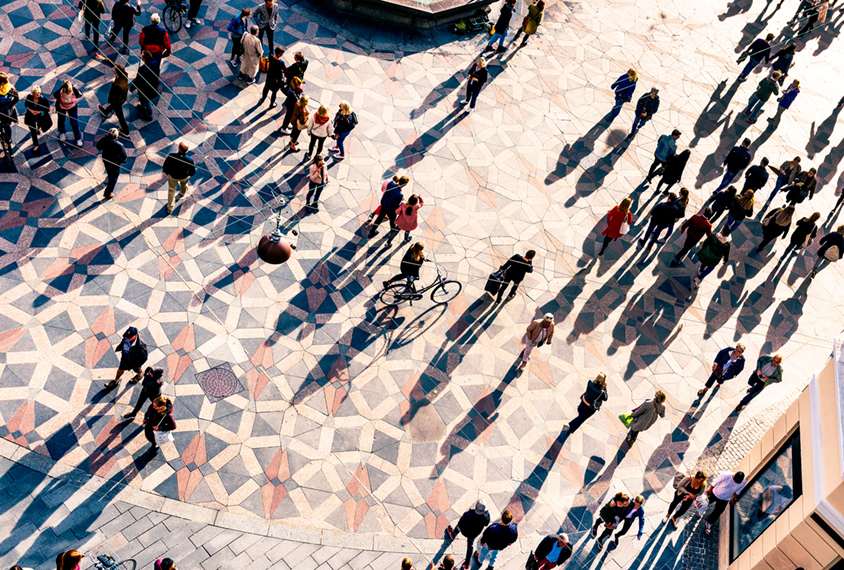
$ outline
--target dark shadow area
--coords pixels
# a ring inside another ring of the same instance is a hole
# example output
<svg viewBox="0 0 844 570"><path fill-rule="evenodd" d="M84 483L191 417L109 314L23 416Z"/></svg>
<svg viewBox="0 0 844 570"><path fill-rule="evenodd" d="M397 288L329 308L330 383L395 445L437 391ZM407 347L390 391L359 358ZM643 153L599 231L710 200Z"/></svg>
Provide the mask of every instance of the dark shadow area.
<svg viewBox="0 0 844 570"><path fill-rule="evenodd" d="M566 177L574 171L580 165L582 161L594 151L594 145L600 135L609 128L611 122L607 114L585 134L580 137L572 144L567 143L563 149L557 162L556 168L546 176L545 184L550 185Z"/></svg>
<svg viewBox="0 0 844 570"><path fill-rule="evenodd" d="M782 300L772 316L766 335L766 344L761 349L766 353L775 353L784 346L787 341L797 332L800 319L803 315L805 305L807 301L807 295L811 280L805 279L789 298Z"/></svg>
<svg viewBox="0 0 844 570"><path fill-rule="evenodd" d="M571 207L581 198L586 198L602 187L605 179L612 171L616 163L628 148L631 141L626 135L626 131L619 129L613 129L608 136L608 140L613 146L610 152L597 160L594 164L588 166L575 185L575 193L565 203L566 208ZM580 166L584 166L585 161L581 161Z"/></svg>
<svg viewBox="0 0 844 570"><path fill-rule="evenodd" d="M385 170L383 177L387 176L399 169L409 169L423 160L426 155L436 143L444 137L453 128L469 115L462 106L458 106L438 123L417 137L415 141L406 145L394 159L394 165Z"/></svg>
<svg viewBox="0 0 844 570"><path fill-rule="evenodd" d="M737 115L731 125L729 121L732 114L732 109L723 122L723 128L718 146L711 154L704 158L703 162L700 167L699 171L695 184L695 188L701 188L707 183L722 177L724 170L722 163L730 150L740 142L745 132L751 125L744 120L740 111L736 111Z"/></svg>
<svg viewBox="0 0 844 570"><path fill-rule="evenodd" d="M844 106L836 106L830 115L816 129L816 122L812 122L806 149L808 158L812 159L829 145L831 135L838 120L838 116Z"/></svg>
<svg viewBox="0 0 844 570"><path fill-rule="evenodd" d="M696 121L693 130L694 136L689 145L690 149L696 147L699 141L710 136L722 125L728 122L732 116L732 111L725 116L728 106L735 95L740 84L735 78L732 84L727 90L727 80L722 80L712 95Z"/></svg>

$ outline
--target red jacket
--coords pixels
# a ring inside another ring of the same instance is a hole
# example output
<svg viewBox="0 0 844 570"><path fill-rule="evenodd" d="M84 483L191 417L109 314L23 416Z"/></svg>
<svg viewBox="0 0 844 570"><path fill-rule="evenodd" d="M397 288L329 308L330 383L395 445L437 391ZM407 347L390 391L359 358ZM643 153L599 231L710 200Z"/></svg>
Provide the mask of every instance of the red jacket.
<svg viewBox="0 0 844 570"><path fill-rule="evenodd" d="M619 206L616 206L607 213L607 228L603 231L601 235L612 238L618 238L622 236L621 227L623 222L627 221L628 225L632 225L632 213L628 211L626 216L619 211Z"/></svg>
<svg viewBox="0 0 844 570"><path fill-rule="evenodd" d="M707 237L712 235L712 225L707 218L700 214L696 214L682 223L681 227L681 231L688 230L688 237L698 242L705 234Z"/></svg>
<svg viewBox="0 0 844 570"><path fill-rule="evenodd" d="M142 50L148 50L153 55L154 59L159 59L156 56L168 57L171 53L171 46L168 33L166 29L160 25L150 24L142 29L139 38L139 44Z"/></svg>

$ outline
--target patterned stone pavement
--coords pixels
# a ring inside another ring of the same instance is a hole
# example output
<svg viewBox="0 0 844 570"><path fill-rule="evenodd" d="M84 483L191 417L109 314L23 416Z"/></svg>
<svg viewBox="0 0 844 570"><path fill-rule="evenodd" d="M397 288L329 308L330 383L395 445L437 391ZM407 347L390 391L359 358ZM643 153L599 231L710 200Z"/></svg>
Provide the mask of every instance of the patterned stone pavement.
<svg viewBox="0 0 844 570"><path fill-rule="evenodd" d="M670 494L670 480L679 465L693 466L710 443L802 388L830 354L830 339L841 330L839 266L828 267L812 282L805 279L816 249L779 265L775 254L750 255L761 234L758 215L735 234L733 261L689 295L692 261L675 270L666 266L681 241L676 235L663 249L636 251L632 242L645 229L638 221L656 202L652 192L639 186L659 135L678 126L693 154L683 182L693 191L689 212L699 209L719 178L723 154L745 135L774 165L797 154L819 169L819 194L797 213L822 212L826 230L835 226L842 146L838 115L841 12L831 13L827 27L800 41L794 73L804 90L776 130L746 123L738 118L761 73L738 85L736 54L763 31L792 35L785 26L797 3L551 2L541 32L527 46L490 59L491 80L471 115L456 107L465 73L484 38L401 32L329 14L309 2L284 4L276 42L309 58L306 94L333 111L346 98L361 118L344 161L329 160L330 181L319 215L304 216L302 156L285 152L278 113L256 106L261 86L231 82L225 25L242 4L207 0L200 13L206 24L173 37L174 54L164 65L155 123L141 122L129 100L130 156L113 202L99 203L104 172L92 144L113 121L102 121L95 106L106 98L111 71L88 54L70 3L15 0L0 7L2 64L22 94L35 82L51 94L58 79L72 78L82 87L85 148L65 147L49 132L49 154L35 156L20 127L14 170L3 173L0 227L0 436L66 466L178 501L310 529L433 540L472 502L482 497L493 510L514 509L525 537L560 529L582 534L607 494L621 490L649 495L649 536ZM403 247L363 236L381 178L401 170L412 177L410 189L426 198L416 236L447 274L465 284L462 293L445 308L425 300L393 311L376 302L380 281L395 272ZM129 323L138 327L150 347L150 363L164 367L180 428L158 458L147 462L141 425L120 420L138 389L124 384L113 394L100 390L117 363L112 348ZM740 339L751 356L777 349L785 356L785 383L767 391L740 417L731 412L743 389L743 377L698 402L695 395L717 350ZM632 141L624 138L633 116L629 105L613 124L602 118L612 105L610 83L632 65L640 71L639 95L653 84L661 87L662 110ZM529 248L539 251L535 270L513 301L494 307L482 293L486 275L509 256ZM199 165L194 188L168 217L162 160L180 139L192 143ZM668 391L669 414L625 453L617 416L651 394L657 385ZM584 381L602 370L611 378L606 408L569 439L561 428L574 414ZM517 378L513 369L526 323L549 310L557 316L556 341L536 352L528 372ZM291 262L274 268L257 260L254 249L279 204L285 220L282 229L299 246ZM627 195L635 196L637 221L629 236L594 260L604 212ZM197 375L222 366L236 375L233 396L207 397ZM626 565L634 548L600 556ZM137 52L125 59L106 47L104 54L137 69Z"/></svg>

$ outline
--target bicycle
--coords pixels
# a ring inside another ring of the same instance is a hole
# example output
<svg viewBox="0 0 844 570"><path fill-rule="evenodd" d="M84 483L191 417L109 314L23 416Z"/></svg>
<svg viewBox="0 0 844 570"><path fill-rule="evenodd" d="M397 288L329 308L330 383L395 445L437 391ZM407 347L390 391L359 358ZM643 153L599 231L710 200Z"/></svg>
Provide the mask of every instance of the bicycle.
<svg viewBox="0 0 844 570"><path fill-rule="evenodd" d="M443 269L435 263L437 278L433 283L417 291L413 283L415 279L410 276L405 283L398 282L390 286L381 293L380 298L381 302L389 306L395 306L405 301L409 301L412 306L413 301L422 299L426 291L431 290L431 300L437 304L447 303L461 292L462 284L456 281L446 279L447 275Z"/></svg>
<svg viewBox="0 0 844 570"><path fill-rule="evenodd" d="M84 554L92 561L94 567L98 570L136 570L137 564L134 559L122 560L108 547L102 544L93 555L89 552Z"/></svg>
<svg viewBox="0 0 844 570"><path fill-rule="evenodd" d="M182 0L166 0L166 6L163 13L164 24L168 31L174 34L178 33L182 26L182 14L187 13L187 7Z"/></svg>
<svg viewBox="0 0 844 570"><path fill-rule="evenodd" d="M13 163L12 157L11 134L11 124L0 124L0 144L2 144L2 149L4 153L4 158L7 166L11 167Z"/></svg>

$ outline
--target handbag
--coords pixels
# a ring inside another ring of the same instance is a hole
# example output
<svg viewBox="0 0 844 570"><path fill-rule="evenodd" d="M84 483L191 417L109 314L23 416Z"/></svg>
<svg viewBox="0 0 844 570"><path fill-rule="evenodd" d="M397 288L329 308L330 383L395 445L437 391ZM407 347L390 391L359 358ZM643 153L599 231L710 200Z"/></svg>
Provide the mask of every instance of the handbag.
<svg viewBox="0 0 844 570"><path fill-rule="evenodd" d="M262 72L266 73L268 71L269 67L269 59L262 56L259 60L259 71Z"/></svg>
<svg viewBox="0 0 844 570"><path fill-rule="evenodd" d="M628 413L623 413L618 416L618 418L625 427L625 428L629 428L633 421L633 419L632 414Z"/></svg>
<svg viewBox="0 0 844 570"><path fill-rule="evenodd" d="M527 560L525 564L525 570L536 570L538 567L538 561L535 555L533 549L529 555Z"/></svg>
<svg viewBox="0 0 844 570"><path fill-rule="evenodd" d="M625 220L626 221L623 221L621 225L620 230L621 235L625 235L629 232L630 228L630 224Z"/></svg>
<svg viewBox="0 0 844 570"><path fill-rule="evenodd" d="M159 447L164 444L168 442L174 441L174 437L170 431L163 431L159 430L153 432L156 446ZM161 424L167 416L165 414L161 419L156 427L160 428Z"/></svg>

